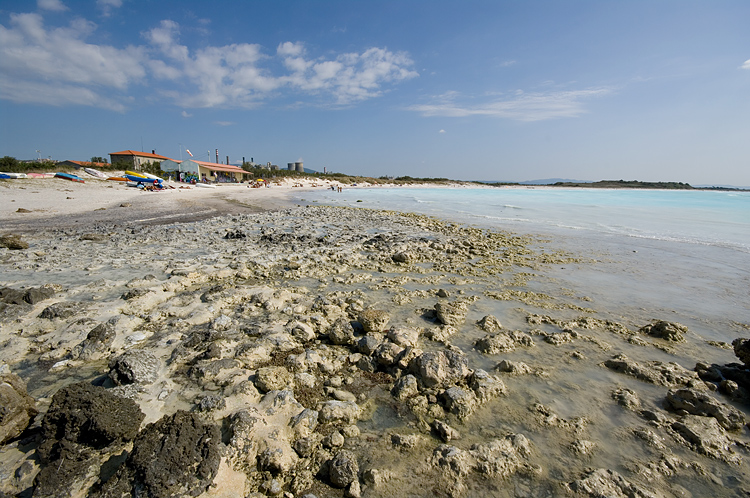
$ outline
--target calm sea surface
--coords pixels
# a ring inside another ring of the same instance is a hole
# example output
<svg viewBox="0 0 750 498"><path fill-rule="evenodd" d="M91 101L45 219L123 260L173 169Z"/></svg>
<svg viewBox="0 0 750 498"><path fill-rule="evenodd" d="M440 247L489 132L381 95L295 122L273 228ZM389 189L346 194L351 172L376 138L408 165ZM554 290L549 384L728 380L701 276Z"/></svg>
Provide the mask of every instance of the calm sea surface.
<svg viewBox="0 0 750 498"><path fill-rule="evenodd" d="M598 260L600 264L576 268L550 268L550 274L577 289L584 290L617 315L638 319L638 314L692 323L711 339L730 340L737 335L737 323L750 325L750 192L537 188L377 188L346 188L342 193L327 191L304 192L305 203L352 206L420 213L475 226L508 230L519 233L538 234L549 238L553 246Z"/></svg>

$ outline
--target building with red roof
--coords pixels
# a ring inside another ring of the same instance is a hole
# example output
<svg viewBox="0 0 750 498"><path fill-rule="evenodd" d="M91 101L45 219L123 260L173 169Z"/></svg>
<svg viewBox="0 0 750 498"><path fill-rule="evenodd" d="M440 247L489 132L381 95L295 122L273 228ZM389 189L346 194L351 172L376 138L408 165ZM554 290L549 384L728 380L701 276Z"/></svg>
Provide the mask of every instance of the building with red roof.
<svg viewBox="0 0 750 498"><path fill-rule="evenodd" d="M111 165L122 165L122 169L126 169L135 171L139 171L142 169L142 165L152 163L170 160L170 158L165 156L159 155L152 151L151 153L129 150L125 150L119 152L109 153Z"/></svg>

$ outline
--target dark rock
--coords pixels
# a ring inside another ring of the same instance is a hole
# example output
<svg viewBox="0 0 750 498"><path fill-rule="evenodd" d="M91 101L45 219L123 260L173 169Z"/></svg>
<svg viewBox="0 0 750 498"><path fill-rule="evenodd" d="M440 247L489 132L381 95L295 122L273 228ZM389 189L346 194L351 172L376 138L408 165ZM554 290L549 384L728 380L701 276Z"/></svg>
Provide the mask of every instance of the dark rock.
<svg viewBox="0 0 750 498"><path fill-rule="evenodd" d="M55 290L51 287L41 287L39 288L31 288L25 293L23 298L25 302L33 305L37 303L50 298L54 296Z"/></svg>
<svg viewBox="0 0 750 498"><path fill-rule="evenodd" d="M0 236L0 247L5 247L11 250L24 250L29 248L29 244L22 240L19 235L13 234L8 234L6 235Z"/></svg>
<svg viewBox="0 0 750 498"><path fill-rule="evenodd" d="M478 405L476 396L473 391L464 389L454 385L442 393L441 400L445 407L449 412L454 414L460 419L465 419L474 412Z"/></svg>
<svg viewBox="0 0 750 498"><path fill-rule="evenodd" d="M371 336L364 336L359 340L357 344L359 352L368 356L372 355L380 343L375 337Z"/></svg>
<svg viewBox="0 0 750 498"><path fill-rule="evenodd" d="M66 456L64 449L80 446L99 450L114 444L120 444L134 439L145 416L134 401L113 395L103 388L86 383L76 383L63 388L55 393L48 411L42 421L42 442L37 450L42 462L47 463ZM74 443L73 447L66 443Z"/></svg>
<svg viewBox="0 0 750 498"><path fill-rule="evenodd" d="M64 302L60 302L51 305L46 308L40 313L39 317L46 319L68 318L76 314L76 313L80 308L80 303Z"/></svg>
<svg viewBox="0 0 750 498"><path fill-rule="evenodd" d="M358 479L359 467L356 457L353 453L347 450L340 450L331 461L329 465L329 476L331 484L335 487L340 488L344 488L354 481Z"/></svg>
<svg viewBox="0 0 750 498"><path fill-rule="evenodd" d="M76 355L79 359L86 360L94 359L100 357L107 352L116 337L115 328L112 323L106 322L98 325L89 332L86 338L77 348Z"/></svg>
<svg viewBox="0 0 750 498"><path fill-rule="evenodd" d="M238 230L231 231L227 232L223 238L226 239L232 240L237 239L242 239L248 237L245 233L238 229Z"/></svg>
<svg viewBox="0 0 750 498"><path fill-rule="evenodd" d="M746 367L750 367L750 339L740 338L736 338L732 343L733 349L736 356L744 363Z"/></svg>
<svg viewBox="0 0 750 498"><path fill-rule="evenodd" d="M113 360L109 362L109 376L115 385L121 385L137 383L146 384L152 384L158 377L158 373L160 365L158 360L150 351L140 350L129 350Z"/></svg>
<svg viewBox="0 0 750 498"><path fill-rule="evenodd" d="M666 340L676 342L684 342L684 336L688 331L687 327L678 323L675 323L663 321L657 321L643 327L638 332Z"/></svg>
<svg viewBox="0 0 750 498"><path fill-rule="evenodd" d="M217 473L221 457L221 433L217 426L204 423L198 414L179 411L170 416L165 416L157 422L147 425L134 441L132 452L113 478L106 482L99 495L104 498L139 496L154 498L167 498L187 496L196 496L206 491L212 483Z"/></svg>
<svg viewBox="0 0 750 498"><path fill-rule="evenodd" d="M80 238L80 240L85 241L90 241L100 243L109 242L110 238L107 234L94 233L83 234Z"/></svg>
<svg viewBox="0 0 750 498"><path fill-rule="evenodd" d="M9 304L20 305L24 303L24 292L19 290L13 289L8 287L0 288L0 301Z"/></svg>
<svg viewBox="0 0 750 498"><path fill-rule="evenodd" d="M152 291L146 289L137 288L135 289L131 289L122 294L121 298L124 300L130 300L139 298L147 294Z"/></svg>
<svg viewBox="0 0 750 498"><path fill-rule="evenodd" d="M0 374L0 444L4 444L8 441L20 435L38 413L36 408L34 399L27 394L26 386L22 379L13 373Z"/></svg>

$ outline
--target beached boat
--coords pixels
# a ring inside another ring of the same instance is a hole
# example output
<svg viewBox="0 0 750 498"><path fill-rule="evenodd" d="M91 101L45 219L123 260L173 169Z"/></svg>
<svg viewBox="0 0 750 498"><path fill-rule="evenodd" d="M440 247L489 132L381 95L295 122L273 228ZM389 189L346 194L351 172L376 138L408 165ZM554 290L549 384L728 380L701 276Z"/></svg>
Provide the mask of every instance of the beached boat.
<svg viewBox="0 0 750 498"><path fill-rule="evenodd" d="M27 178L27 174L23 173L0 172L0 179L16 179Z"/></svg>
<svg viewBox="0 0 750 498"><path fill-rule="evenodd" d="M152 178L127 174L125 176L127 180L132 182L139 183L146 185L150 184L154 184L154 182L161 183L163 180L156 178L152 179Z"/></svg>
<svg viewBox="0 0 750 498"><path fill-rule="evenodd" d="M86 182L81 178L76 175L67 173L57 172L59 173L55 173L55 177L58 178L65 179L71 181L82 183Z"/></svg>
<svg viewBox="0 0 750 498"><path fill-rule="evenodd" d="M31 178L54 178L55 174L56 173L28 173L27 176Z"/></svg>
<svg viewBox="0 0 750 498"><path fill-rule="evenodd" d="M88 174L101 179L107 179L107 175L95 169L89 168L85 168L82 170Z"/></svg>
<svg viewBox="0 0 750 498"><path fill-rule="evenodd" d="M127 178L123 177L108 177L107 180L124 182L130 181Z"/></svg>
<svg viewBox="0 0 750 498"><path fill-rule="evenodd" d="M197 183L192 186L206 188L216 188L216 186L211 184L203 183Z"/></svg>

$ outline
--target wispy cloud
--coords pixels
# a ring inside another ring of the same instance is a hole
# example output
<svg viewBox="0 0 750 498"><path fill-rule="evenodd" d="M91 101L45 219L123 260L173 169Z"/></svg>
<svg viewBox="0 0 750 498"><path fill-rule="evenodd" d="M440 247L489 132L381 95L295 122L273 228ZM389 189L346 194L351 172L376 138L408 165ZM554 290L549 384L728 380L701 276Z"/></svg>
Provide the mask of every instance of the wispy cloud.
<svg viewBox="0 0 750 498"><path fill-rule="evenodd" d="M271 54L260 44L242 43L191 49L180 41L180 24L167 19L142 33L143 45L117 47L86 41L95 38L96 24L76 17L67 27L48 27L40 14L25 14L11 14L9 26L0 25L0 98L14 101L56 105L87 105L112 109L125 109L134 98L133 92L142 90L185 109L213 107L252 108L272 99L304 96L308 104L342 106L381 96L395 83L419 76L411 68L413 63L406 53L373 47L363 51L335 54L328 58L311 56L302 42L283 42ZM122 5L122 0L97 0L97 5L107 12ZM58 0L39 0L39 5L49 9L64 7ZM26 91L33 86L38 92Z"/></svg>
<svg viewBox="0 0 750 498"><path fill-rule="evenodd" d="M228 126L234 125L236 123L229 121L215 121L214 124L225 127Z"/></svg>
<svg viewBox="0 0 750 498"><path fill-rule="evenodd" d="M68 7L63 4L61 0L38 0L37 3L38 8L42 10L57 11L59 12L68 10Z"/></svg>
<svg viewBox="0 0 750 498"><path fill-rule="evenodd" d="M750 71L750 59L746 60L741 67L743 69L749 69Z"/></svg>
<svg viewBox="0 0 750 498"><path fill-rule="evenodd" d="M406 109L428 116L462 117L477 116L489 116L524 121L538 121L551 119L576 117L587 112L584 105L584 100L612 93L610 88L589 88L589 89L526 93L518 90L511 95L503 95L489 99L476 99L468 98L456 92L450 92L433 98L431 103L410 106ZM477 104L473 100L480 100Z"/></svg>
<svg viewBox="0 0 750 498"><path fill-rule="evenodd" d="M119 9L122 6L123 0L96 0L97 7L101 10L102 14L106 17L110 16L115 9Z"/></svg>

